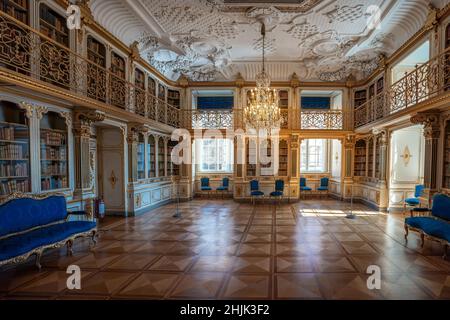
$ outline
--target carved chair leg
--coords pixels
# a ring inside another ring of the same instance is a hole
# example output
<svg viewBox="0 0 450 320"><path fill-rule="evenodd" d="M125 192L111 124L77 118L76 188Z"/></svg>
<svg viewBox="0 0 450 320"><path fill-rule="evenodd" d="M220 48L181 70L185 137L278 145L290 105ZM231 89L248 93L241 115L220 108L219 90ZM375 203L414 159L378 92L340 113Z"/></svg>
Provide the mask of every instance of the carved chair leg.
<svg viewBox="0 0 450 320"><path fill-rule="evenodd" d="M406 243L408 243L409 229L407 225L405 223L405 239Z"/></svg>
<svg viewBox="0 0 450 320"><path fill-rule="evenodd" d="M425 234L423 233L421 233L421 248L424 248L425 242Z"/></svg>
<svg viewBox="0 0 450 320"><path fill-rule="evenodd" d="M67 256L73 256L73 240L69 240L68 242L67 240Z"/></svg>
<svg viewBox="0 0 450 320"><path fill-rule="evenodd" d="M94 247L97 245L97 231L93 231L92 234L91 239L93 248Z"/></svg>
<svg viewBox="0 0 450 320"><path fill-rule="evenodd" d="M40 252L36 253L36 259L35 264L39 271L43 270L42 269L41 261L42 253L43 252Z"/></svg>

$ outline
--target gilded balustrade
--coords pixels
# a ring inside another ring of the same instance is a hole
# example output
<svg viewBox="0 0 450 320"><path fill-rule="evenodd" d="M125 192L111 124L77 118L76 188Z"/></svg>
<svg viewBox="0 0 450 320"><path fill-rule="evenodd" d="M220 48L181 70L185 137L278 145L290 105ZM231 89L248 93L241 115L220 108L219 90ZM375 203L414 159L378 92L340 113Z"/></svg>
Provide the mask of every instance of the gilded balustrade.
<svg viewBox="0 0 450 320"><path fill-rule="evenodd" d="M374 97L361 106L355 109L355 127L357 128L365 125L411 107L441 94L448 93L450 88L450 48L422 65L418 66L412 71L395 83L387 90Z"/></svg>
<svg viewBox="0 0 450 320"><path fill-rule="evenodd" d="M222 110L218 109L212 110L200 110L196 109L194 110L187 110L183 112L184 116L183 121L184 126L189 129L233 129L235 124L234 119L234 110Z"/></svg>
<svg viewBox="0 0 450 320"><path fill-rule="evenodd" d="M344 112L341 110L313 110L309 111L302 111L300 118L300 129L305 130L344 130L345 121L344 120Z"/></svg>
<svg viewBox="0 0 450 320"><path fill-rule="evenodd" d="M183 118L182 121L183 127L190 129L245 129L242 110L238 109L226 110L212 109L210 110L188 110L182 111ZM328 110L320 111L311 111L301 112L300 120L300 124L292 129L317 130L350 130L347 125L353 123L346 118L348 114L340 110ZM294 111L283 110L281 128L287 130L289 122L289 116L293 116Z"/></svg>
<svg viewBox="0 0 450 320"><path fill-rule="evenodd" d="M35 81L43 81L47 83L97 101L109 104L128 111L159 122L173 126L179 126L179 110L156 97L148 91L138 87L97 64L63 46L47 36L0 11L0 68L27 76Z"/></svg>

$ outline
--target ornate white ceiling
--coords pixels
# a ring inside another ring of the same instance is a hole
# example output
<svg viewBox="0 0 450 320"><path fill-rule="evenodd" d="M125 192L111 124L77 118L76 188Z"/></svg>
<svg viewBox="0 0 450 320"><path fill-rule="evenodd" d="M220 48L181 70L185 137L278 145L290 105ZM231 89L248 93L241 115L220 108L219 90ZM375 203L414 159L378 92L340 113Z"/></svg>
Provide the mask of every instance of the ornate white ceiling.
<svg viewBox="0 0 450 320"><path fill-rule="evenodd" d="M389 55L421 28L427 17L429 0L315 0L265 1L249 1L245 4L239 1L229 0L91 0L91 9L96 20L117 37L129 45L138 40L141 55L165 75L175 81L182 73L196 81L234 80L239 73L247 80L253 80L260 69L262 43L260 33L260 21L265 21L268 31L266 47L268 70L273 80L288 80L295 71L302 81L341 81L352 75L359 79L364 78L376 68L380 54ZM433 4L440 7L447 1L435 0ZM255 4L255 2L266 2L266 4ZM373 23L379 16L379 23Z"/></svg>

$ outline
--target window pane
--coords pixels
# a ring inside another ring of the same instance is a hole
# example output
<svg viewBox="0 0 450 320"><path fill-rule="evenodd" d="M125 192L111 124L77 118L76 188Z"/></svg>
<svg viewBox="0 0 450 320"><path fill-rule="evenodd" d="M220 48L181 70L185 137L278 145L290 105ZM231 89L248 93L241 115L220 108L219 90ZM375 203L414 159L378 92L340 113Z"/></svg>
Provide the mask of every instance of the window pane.
<svg viewBox="0 0 450 320"><path fill-rule="evenodd" d="M301 164L300 169L304 172L325 172L327 168L326 162L327 156L327 140L310 139L302 141L301 150Z"/></svg>
<svg viewBox="0 0 450 320"><path fill-rule="evenodd" d="M202 139L204 140L199 140L197 146L200 148L199 153L200 153L199 170L205 172L231 172L233 166L232 141L225 139Z"/></svg>

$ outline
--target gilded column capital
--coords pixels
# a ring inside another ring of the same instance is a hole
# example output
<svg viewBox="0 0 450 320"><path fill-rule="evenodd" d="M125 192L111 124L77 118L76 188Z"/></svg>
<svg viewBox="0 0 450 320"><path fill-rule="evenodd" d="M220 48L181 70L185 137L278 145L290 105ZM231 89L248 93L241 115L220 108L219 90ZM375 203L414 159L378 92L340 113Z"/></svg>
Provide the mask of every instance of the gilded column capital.
<svg viewBox="0 0 450 320"><path fill-rule="evenodd" d="M302 141L299 137L299 135L294 134L292 135L291 135L289 140L291 147L291 148L295 149L299 149L300 147L301 141Z"/></svg>
<svg viewBox="0 0 450 320"><path fill-rule="evenodd" d="M439 112L422 112L424 113L419 113L410 118L413 124L420 124L424 126L424 135L426 139L435 139L439 138L440 134L440 118L441 116Z"/></svg>
<svg viewBox="0 0 450 320"><path fill-rule="evenodd" d="M380 146L386 146L388 143L388 135L387 130L383 129L373 129L372 132L378 140L378 141L380 144Z"/></svg>
<svg viewBox="0 0 450 320"><path fill-rule="evenodd" d="M235 81L236 85L239 89L242 89L244 87L245 83L245 81L241 74L242 73L238 73L237 77Z"/></svg>
<svg viewBox="0 0 450 320"><path fill-rule="evenodd" d="M349 149L353 148L356 142L356 135L354 134L350 134L345 137L345 139L344 144L346 149Z"/></svg>
<svg viewBox="0 0 450 320"><path fill-rule="evenodd" d="M49 111L47 107L41 106L36 106L35 111L37 119L41 120L43 118L44 114L48 113L48 111Z"/></svg>
<svg viewBox="0 0 450 320"><path fill-rule="evenodd" d="M21 102L20 104L19 102L19 107L24 110L25 110L25 114L28 119L32 119L35 115L37 119L41 120L44 114L48 113L48 108L44 106L41 106L26 102Z"/></svg>
<svg viewBox="0 0 450 320"><path fill-rule="evenodd" d="M65 120L67 127L72 127L73 122L72 113L70 112L60 112L61 118L62 116Z"/></svg>
<svg viewBox="0 0 450 320"><path fill-rule="evenodd" d="M134 41L130 46L130 62L138 60L140 57L139 47L139 43L138 41Z"/></svg>
<svg viewBox="0 0 450 320"><path fill-rule="evenodd" d="M76 110L75 113L73 126L73 130L76 136L87 137L91 137L91 126L95 123L104 121L106 117L106 113L96 110Z"/></svg>
<svg viewBox="0 0 450 320"><path fill-rule="evenodd" d="M139 134L147 134L149 131L149 127L145 125L139 124L129 124L127 128L127 139L128 143L135 143L139 141Z"/></svg>
<svg viewBox="0 0 450 320"><path fill-rule="evenodd" d="M295 89L299 87L300 87L300 81L298 75L294 72L292 76L291 77L290 82L290 86Z"/></svg>
<svg viewBox="0 0 450 320"><path fill-rule="evenodd" d="M32 104L25 102L21 102L19 105L19 107L23 110L25 110L25 114L28 119L31 119L34 115L34 110L35 106Z"/></svg>
<svg viewBox="0 0 450 320"><path fill-rule="evenodd" d="M189 79L185 76L187 75L182 74L179 78L177 82L179 86L181 86L183 88L187 88L189 85Z"/></svg>

